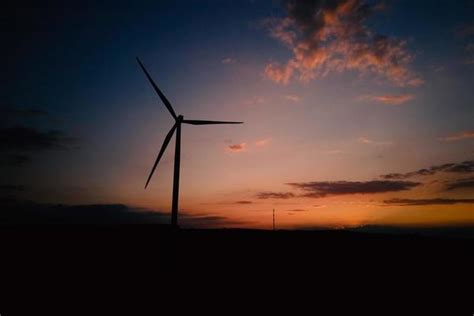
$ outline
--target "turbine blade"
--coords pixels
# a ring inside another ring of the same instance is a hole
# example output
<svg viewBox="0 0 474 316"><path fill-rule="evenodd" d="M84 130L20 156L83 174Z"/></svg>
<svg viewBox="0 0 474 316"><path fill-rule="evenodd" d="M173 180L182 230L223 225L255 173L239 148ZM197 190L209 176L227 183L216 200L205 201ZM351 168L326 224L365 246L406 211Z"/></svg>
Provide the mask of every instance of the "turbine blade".
<svg viewBox="0 0 474 316"><path fill-rule="evenodd" d="M154 89L159 96L166 107L173 117L175 119L177 118L176 114L170 103L158 87L153 80L144 66L138 57L136 57L137 61L147 77Z"/></svg>
<svg viewBox="0 0 474 316"><path fill-rule="evenodd" d="M166 136L164 140L161 148L157 158L150 173L146 183L145 188L146 189L156 168L159 162L165 151L167 146L171 139L175 130L176 130L177 124L174 124L174 125L171 129Z"/></svg>
<svg viewBox="0 0 474 316"><path fill-rule="evenodd" d="M203 120L183 120L182 122L187 124L198 125L203 125L220 124L242 124L243 122L222 121L217 121Z"/></svg>

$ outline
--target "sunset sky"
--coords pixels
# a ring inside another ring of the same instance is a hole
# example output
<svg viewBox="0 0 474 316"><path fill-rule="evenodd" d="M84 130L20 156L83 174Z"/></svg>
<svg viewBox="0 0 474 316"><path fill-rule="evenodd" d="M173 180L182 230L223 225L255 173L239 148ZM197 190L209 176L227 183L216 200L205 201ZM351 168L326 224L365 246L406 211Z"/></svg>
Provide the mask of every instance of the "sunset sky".
<svg viewBox="0 0 474 316"><path fill-rule="evenodd" d="M420 227L474 225L474 1L266 1L242 1L137 1L125 5L118 1L89 5L27 6L15 9L6 20L6 42L11 43L2 74L1 135L1 198L45 204L87 205L98 204L121 204L132 212L157 213L168 223L171 202L174 144L173 139L147 190L143 186L166 134L174 122L134 59L139 56L178 114L191 119L244 121L244 125L183 126L180 198L180 222L188 227L236 227L271 228L272 209L276 209L278 228L349 227L380 225Z"/></svg>

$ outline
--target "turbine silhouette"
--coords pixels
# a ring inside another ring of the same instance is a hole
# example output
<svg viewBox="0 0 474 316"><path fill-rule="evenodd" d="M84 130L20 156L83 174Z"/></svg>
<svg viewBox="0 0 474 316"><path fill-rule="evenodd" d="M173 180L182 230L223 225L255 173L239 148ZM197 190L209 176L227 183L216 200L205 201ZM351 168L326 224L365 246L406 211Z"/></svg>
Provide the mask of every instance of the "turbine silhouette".
<svg viewBox="0 0 474 316"><path fill-rule="evenodd" d="M173 108L170 103L155 83L138 57L137 56L137 61L156 92L174 119L175 123L164 139L163 143L156 160L152 168L145 185L145 189L146 189L160 160L164 153L168 144L170 141L175 131L176 131L174 166L173 187L172 200L171 225L174 227L178 227L178 214L179 186L181 139L181 125L182 123L194 125L228 124L241 124L244 122L215 121L205 120L185 120L182 114L177 116Z"/></svg>

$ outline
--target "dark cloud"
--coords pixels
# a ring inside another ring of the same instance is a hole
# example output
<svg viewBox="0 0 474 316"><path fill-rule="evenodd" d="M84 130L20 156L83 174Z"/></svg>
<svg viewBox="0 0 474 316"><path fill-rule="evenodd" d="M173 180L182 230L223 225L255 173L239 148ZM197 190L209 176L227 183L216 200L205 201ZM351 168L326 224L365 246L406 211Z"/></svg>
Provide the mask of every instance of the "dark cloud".
<svg viewBox="0 0 474 316"><path fill-rule="evenodd" d="M48 112L45 111L40 109L24 109L12 107L0 107L0 116L5 120L19 119L28 118L43 117L48 115Z"/></svg>
<svg viewBox="0 0 474 316"><path fill-rule="evenodd" d="M70 147L70 145L76 141L75 139L65 135L64 132L57 130L42 131L34 128L21 126L15 126L17 127L1 128L0 131L0 151L37 151L55 149L65 149Z"/></svg>
<svg viewBox="0 0 474 316"><path fill-rule="evenodd" d="M31 154L42 151L57 150L63 150L70 149L78 143L78 139L66 135L63 131L57 130L48 130L44 131L33 127L17 126L12 127L0 128L0 164L3 166L20 167L31 161Z"/></svg>
<svg viewBox="0 0 474 316"><path fill-rule="evenodd" d="M297 212L295 213L301 212L305 212L308 210L304 209L290 209L286 211L289 212L293 213Z"/></svg>
<svg viewBox="0 0 474 316"><path fill-rule="evenodd" d="M420 183L408 181L385 181L374 180L372 181L367 181L363 182L359 181L333 181L313 182L291 183L287 184L293 187L305 191L304 197L316 197L316 198L334 195L359 194L371 194L389 192L395 192L409 190L421 184Z"/></svg>
<svg viewBox="0 0 474 316"><path fill-rule="evenodd" d="M242 200L240 201L236 201L235 204L243 204L243 205L247 204L251 204L253 203L252 201Z"/></svg>
<svg viewBox="0 0 474 316"><path fill-rule="evenodd" d="M461 179L456 180L451 182L446 186L446 190L451 191L449 190L464 189L470 189L474 188L474 176L473 178Z"/></svg>
<svg viewBox="0 0 474 316"><path fill-rule="evenodd" d="M194 214L190 214L182 213L179 220L180 222L180 226L184 227L201 228L219 228L231 226L239 226L253 223L252 222L235 219L231 219L223 216L202 214L204 215Z"/></svg>
<svg viewBox="0 0 474 316"><path fill-rule="evenodd" d="M152 210L120 204L69 205L39 203L11 198L1 198L0 203L2 210L0 213L0 225L38 225L61 224L86 225L113 225L136 224L169 224L170 220L170 213ZM180 216L180 221L184 226L197 227L222 227L226 225L233 225L241 222L221 216L216 216L205 214L198 215L182 213Z"/></svg>
<svg viewBox="0 0 474 316"><path fill-rule="evenodd" d="M392 206L412 206L435 205L444 205L465 204L474 204L474 199L452 199L444 198L422 199L405 199L396 198L392 199L383 201L384 204Z"/></svg>
<svg viewBox="0 0 474 316"><path fill-rule="evenodd" d="M266 76L276 82L286 84L291 78L296 77L300 80L305 81L326 76L329 73L355 70L361 73L371 73L387 79L398 86L417 86L424 82L414 73L408 67L414 57L406 50L406 42L382 35L368 28L366 21L369 16L383 8L379 5L372 5L362 0L288 0L284 2L287 14L284 18L267 20L272 37L276 38L292 50L293 56L286 64L282 65L275 63L268 64L265 69Z"/></svg>
<svg viewBox="0 0 474 316"><path fill-rule="evenodd" d="M456 28L455 30L455 34L460 37L467 37L474 36L474 24L468 24Z"/></svg>
<svg viewBox="0 0 474 316"><path fill-rule="evenodd" d="M69 149L78 144L78 139L70 136L60 129L48 126L57 124L58 120L54 118L46 111L39 109L28 109L12 107L0 107L0 166L17 167L21 167L32 160L32 155L38 152ZM42 128L37 127L41 123Z"/></svg>
<svg viewBox="0 0 474 316"><path fill-rule="evenodd" d="M20 167L31 161L31 157L27 155L23 154L7 153L1 153L0 156L0 166Z"/></svg>
<svg viewBox="0 0 474 316"><path fill-rule="evenodd" d="M121 204L76 205L58 205L38 203L27 201L22 201L4 199L0 202L2 206L2 211L0 214L0 223L6 225L26 225L36 224L40 225L51 224L79 224L102 225L133 224L162 224L167 222L169 215L159 212L154 212Z"/></svg>
<svg viewBox="0 0 474 316"><path fill-rule="evenodd" d="M441 165L433 166L427 169L420 169L416 171L405 173L395 173L387 174L380 176L384 179L391 180L395 180L406 179L417 176L424 176L433 175L440 172L444 172L461 174L474 172L474 161L466 161L458 163L449 163Z"/></svg>
<svg viewBox="0 0 474 316"><path fill-rule="evenodd" d="M25 186L23 185L0 185L0 194L5 194L16 193L25 191Z"/></svg>
<svg viewBox="0 0 474 316"><path fill-rule="evenodd" d="M260 192L255 196L259 199L289 199L295 197L295 196L293 193L289 192Z"/></svg>

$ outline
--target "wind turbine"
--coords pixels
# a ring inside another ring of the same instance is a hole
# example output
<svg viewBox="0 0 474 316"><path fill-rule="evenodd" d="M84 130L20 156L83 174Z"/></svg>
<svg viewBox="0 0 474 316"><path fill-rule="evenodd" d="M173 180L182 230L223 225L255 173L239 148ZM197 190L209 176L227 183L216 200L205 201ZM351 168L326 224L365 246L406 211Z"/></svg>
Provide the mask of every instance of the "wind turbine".
<svg viewBox="0 0 474 316"><path fill-rule="evenodd" d="M156 92L175 121L173 126L166 136L164 140L161 148L144 187L146 189L158 164L166 149L166 148L172 137L174 132L176 131L174 166L173 187L172 199L171 226L177 228L178 226L178 214L179 186L180 164L181 138L181 124L201 125L224 124L241 124L244 122L215 121L205 120L185 120L183 115L177 115L170 103L155 83L138 57L137 56L137 61Z"/></svg>

